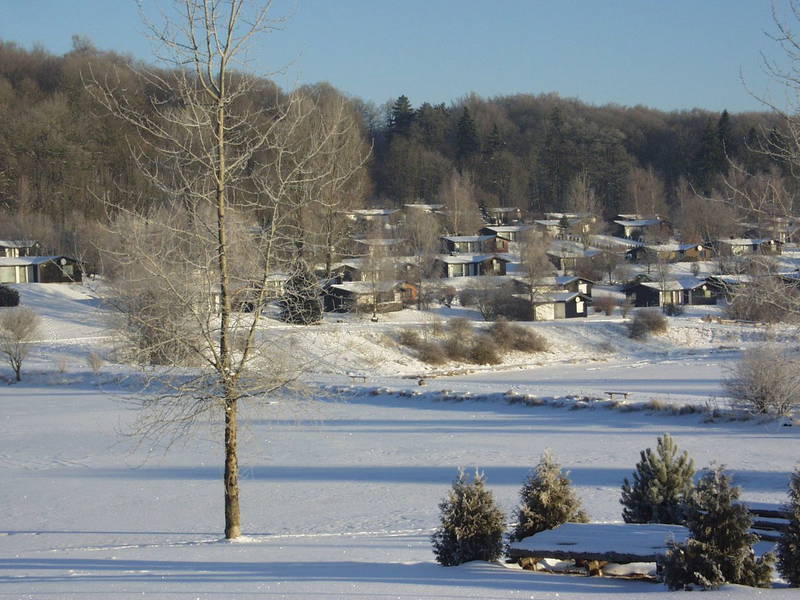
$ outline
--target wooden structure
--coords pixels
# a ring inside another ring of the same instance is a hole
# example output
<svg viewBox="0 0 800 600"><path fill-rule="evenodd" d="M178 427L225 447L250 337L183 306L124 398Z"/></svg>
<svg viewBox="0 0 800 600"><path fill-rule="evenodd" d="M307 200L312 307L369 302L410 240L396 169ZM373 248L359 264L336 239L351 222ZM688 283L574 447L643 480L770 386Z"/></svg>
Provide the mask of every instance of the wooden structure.
<svg viewBox="0 0 800 600"><path fill-rule="evenodd" d="M81 282L83 274L81 266L76 259L64 256L32 256L30 257L0 257L0 283L64 283Z"/></svg>
<svg viewBox="0 0 800 600"><path fill-rule="evenodd" d="M471 254L456 254L454 255L441 255L436 258L437 271L441 273L443 277L464 277L490 275L506 275L506 266L510 259L502 256L491 254L469 255Z"/></svg>
<svg viewBox="0 0 800 600"><path fill-rule="evenodd" d="M717 297L712 288L706 281L691 277L683 277L664 281L641 281L625 288L626 297L637 307L650 307L672 305L708 305L717 303Z"/></svg>
<svg viewBox="0 0 800 600"><path fill-rule="evenodd" d="M688 528L678 525L611 523L567 523L554 529L543 531L520 541L511 543L509 547L509 557L516 560L528 558L537 559L552 558L564 560L587 561L596 561L622 564L629 563L654 562L667 551L669 541L684 542L690 535Z"/></svg>

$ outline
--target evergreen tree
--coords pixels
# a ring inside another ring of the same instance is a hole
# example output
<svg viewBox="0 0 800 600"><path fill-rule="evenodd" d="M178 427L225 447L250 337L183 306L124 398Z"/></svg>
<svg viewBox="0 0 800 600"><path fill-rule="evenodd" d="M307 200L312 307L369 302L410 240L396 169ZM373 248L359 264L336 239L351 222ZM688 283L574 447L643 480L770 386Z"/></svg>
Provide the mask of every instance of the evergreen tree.
<svg viewBox="0 0 800 600"><path fill-rule="evenodd" d="M391 136L398 135L408 135L415 117L415 113L407 96L401 94L395 102L391 109L389 125L389 132Z"/></svg>
<svg viewBox="0 0 800 600"><path fill-rule="evenodd" d="M782 534L777 546L778 568L783 578L795 587L800 587L800 467L791 476L789 487L789 501L787 508L791 514L788 527Z"/></svg>
<svg viewBox="0 0 800 600"><path fill-rule="evenodd" d="M720 152L721 156L720 171L724 174L728 172L728 159L736 156L736 150L732 133L732 128L730 116L727 110L724 109L717 123L717 135L719 142Z"/></svg>
<svg viewBox="0 0 800 600"><path fill-rule="evenodd" d="M720 467L706 474L700 481L688 507L687 522L692 537L685 543L673 543L662 562L662 571L665 582L670 589L692 589L695 585L707 589L713 589L725 582L758 587L770 587L774 556L769 553L757 559L752 547L758 538L748 531L753 523L746 505L737 502L740 491Z"/></svg>
<svg viewBox="0 0 800 600"><path fill-rule="evenodd" d="M320 291L318 282L303 259L298 257L295 262L292 274L284 285L284 294L282 300L282 306L281 319L286 322L305 325L317 323L322 320L322 307L320 299Z"/></svg>
<svg viewBox="0 0 800 600"><path fill-rule="evenodd" d="M480 152L480 142L475 123L467 106L464 106L462 115L458 122L456 132L456 160L460 172L469 165L470 160Z"/></svg>
<svg viewBox="0 0 800 600"><path fill-rule="evenodd" d="M655 452L650 448L642 451L631 481L625 478L622 488L623 519L629 523L656 523L679 524L684 522L684 504L691 496L693 487L694 463L686 451L677 456L678 448L669 434L665 434L657 440L657 447Z"/></svg>
<svg viewBox="0 0 800 600"><path fill-rule="evenodd" d="M439 505L441 524L432 536L433 551L437 561L444 566L453 566L475 560L492 561L498 559L502 552L502 538L505 525L503 512L495 505L492 493L485 488L484 476L476 470L472 482L467 481L464 472L460 470L449 494Z"/></svg>
<svg viewBox="0 0 800 600"><path fill-rule="evenodd" d="M521 504L517 512L517 524L510 537L513 540L520 540L545 530L554 528L568 522L588 523L588 517L582 508L580 500L575 494L567 474L562 471L559 465L554 459L549 449L542 456L538 465L529 475L520 491Z"/></svg>

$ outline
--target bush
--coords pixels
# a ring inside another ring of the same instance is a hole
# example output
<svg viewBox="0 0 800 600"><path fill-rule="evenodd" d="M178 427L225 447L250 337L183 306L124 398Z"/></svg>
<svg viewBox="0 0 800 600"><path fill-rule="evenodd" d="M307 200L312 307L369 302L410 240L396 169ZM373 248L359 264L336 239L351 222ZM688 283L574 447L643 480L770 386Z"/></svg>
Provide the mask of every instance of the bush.
<svg viewBox="0 0 800 600"><path fill-rule="evenodd" d="M483 475L476 470L472 483L466 480L464 472L460 471L447 498L440 503L440 525L432 536L433 551L437 561L444 566L452 566L475 560L492 561L499 559L502 552L502 539L504 528L504 515L495 504L493 496L485 487Z"/></svg>
<svg viewBox="0 0 800 600"><path fill-rule="evenodd" d="M518 523L509 538L517 541L545 530L554 528L568 522L588 523L588 518L575 494L567 474L564 474L548 449L542 456L534 471L529 474L520 492L521 504L516 514Z"/></svg>
<svg viewBox="0 0 800 600"><path fill-rule="evenodd" d="M682 524L685 520L685 504L691 497L693 489L694 463L685 451L678 456L678 449L668 433L658 438L656 452L649 448L640 453L640 460L630 482L626 477L623 482L621 503L624 507L622 515L626 523L651 523Z"/></svg>
<svg viewBox="0 0 800 600"><path fill-rule="evenodd" d="M692 536L686 543L673 543L660 564L664 581L670 589L691 589L696 586L706 589L713 589L724 582L759 587L769 587L771 583L771 567L775 557L770 552L757 560L752 546L759 539L749 531L752 521L747 506L737 502L740 490L734 486L720 467L703 476L688 506L687 524Z"/></svg>
<svg viewBox="0 0 800 600"><path fill-rule="evenodd" d="M399 343L404 346L414 349L418 349L422 341L420 334L416 330L404 329L399 332Z"/></svg>
<svg viewBox="0 0 800 600"><path fill-rule="evenodd" d="M284 294L281 300L282 310L280 316L281 320L289 323L306 325L320 322L322 318L322 306L319 283L305 262L297 259L292 273L284 286Z"/></svg>
<svg viewBox="0 0 800 600"><path fill-rule="evenodd" d="M488 336L482 336L475 340L469 351L469 360L474 363L483 365L490 364L497 364L501 362L501 354L495 342Z"/></svg>
<svg viewBox="0 0 800 600"><path fill-rule="evenodd" d="M477 290L469 288L465 288L460 291L458 295L461 306L466 307L475 306L477 298L478 292Z"/></svg>
<svg viewBox="0 0 800 600"><path fill-rule="evenodd" d="M650 309L646 310L640 310L635 313L633 319L628 325L630 337L634 339L645 339L651 334L663 333L667 331L667 322L665 317L660 311Z"/></svg>
<svg viewBox="0 0 800 600"><path fill-rule="evenodd" d="M494 340L497 345L502 349L513 350L532 353L546 351L549 346L545 338L532 330L523 326L510 324L504 318L498 320L489 327L488 333Z"/></svg>
<svg viewBox="0 0 800 600"><path fill-rule="evenodd" d="M469 319L462 317L459 317L448 320L447 327L451 335L463 337L467 338L473 335L474 331L472 323Z"/></svg>
<svg viewBox="0 0 800 600"><path fill-rule="evenodd" d="M443 349L438 343L425 341L421 341L417 347L418 356L419 360L428 364L439 365L446 363L448 358Z"/></svg>
<svg viewBox="0 0 800 600"><path fill-rule="evenodd" d="M13 307L19 305L19 294L17 290L13 288L0 284L0 307Z"/></svg>
<svg viewBox="0 0 800 600"><path fill-rule="evenodd" d="M664 313L668 316L682 316L685 312L683 305L671 303L664 306Z"/></svg>
<svg viewBox="0 0 800 600"><path fill-rule="evenodd" d="M618 305L616 300L610 296L600 296L592 299L592 305L595 312L603 312L608 316L612 316Z"/></svg>
<svg viewBox="0 0 800 600"><path fill-rule="evenodd" d="M472 339L450 334L442 343L442 347L443 351L448 358L452 360L462 361L466 361L470 359L472 348Z"/></svg>
<svg viewBox="0 0 800 600"><path fill-rule="evenodd" d="M491 308L494 318L504 317L509 320L528 321L532 320L532 308L529 299L508 294L499 294L492 299Z"/></svg>
<svg viewBox="0 0 800 600"><path fill-rule="evenodd" d="M723 381L723 385L729 395L741 408L759 414L785 415L792 411L800 402L800 363L787 352L774 345L767 345L745 351L737 364L730 370L729 377Z"/></svg>
<svg viewBox="0 0 800 600"><path fill-rule="evenodd" d="M789 502L786 507L790 514L789 524L782 533L777 546L778 568L783 578L794 587L800 587L800 467L792 475L789 485Z"/></svg>

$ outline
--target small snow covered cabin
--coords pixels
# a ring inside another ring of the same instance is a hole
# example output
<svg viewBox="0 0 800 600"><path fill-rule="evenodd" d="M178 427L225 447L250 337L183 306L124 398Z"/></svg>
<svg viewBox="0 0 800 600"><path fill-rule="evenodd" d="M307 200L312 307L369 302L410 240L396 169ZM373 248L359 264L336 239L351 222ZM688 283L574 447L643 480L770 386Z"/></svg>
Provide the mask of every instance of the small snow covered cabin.
<svg viewBox="0 0 800 600"><path fill-rule="evenodd" d="M370 312L374 309L380 313L398 311L403 308L403 302L410 300L416 295L416 288L408 283L396 281L368 282L354 281L328 285L323 296L324 304L324 310L330 312Z"/></svg>
<svg viewBox="0 0 800 600"><path fill-rule="evenodd" d="M486 226L481 229L481 234L496 236L498 240L495 244L497 251L506 252L508 247L508 242L518 242L524 233L533 229L533 225L527 225L522 224L518 225L506 225ZM505 248L500 241L506 241Z"/></svg>
<svg viewBox="0 0 800 600"><path fill-rule="evenodd" d="M717 303L717 297L712 288L705 280L689 276L663 281L642 281L630 286L625 290L627 298L637 307L649 307L671 305L708 305Z"/></svg>
<svg viewBox="0 0 800 600"><path fill-rule="evenodd" d="M492 235L456 236L441 236L443 253L478 253L491 252L495 251L494 241L496 236Z"/></svg>
<svg viewBox="0 0 800 600"><path fill-rule="evenodd" d="M522 216L520 208L514 207L491 207L486 209L487 216L491 222L496 225L510 225L519 222Z"/></svg>
<svg viewBox="0 0 800 600"><path fill-rule="evenodd" d="M722 256L742 256L756 254L781 254L783 242L773 239L730 238L732 239L721 239L716 242L718 253Z"/></svg>
<svg viewBox="0 0 800 600"><path fill-rule="evenodd" d="M458 277L492 275L505 275L507 263L511 261L505 257L489 254L480 254L476 255L464 254L458 254L454 255L442 255L436 258L437 271L441 273L443 277Z"/></svg>
<svg viewBox="0 0 800 600"><path fill-rule="evenodd" d="M626 258L634 262L654 262L658 261L671 262L676 262L698 260L705 260L709 251L703 246L699 244L687 244L679 242L670 242L662 244L648 244L630 249L626 254Z"/></svg>
<svg viewBox="0 0 800 600"><path fill-rule="evenodd" d="M38 241L32 240L0 240L0 257L6 257L13 258L31 256L35 256L40 255L41 247Z"/></svg>
<svg viewBox="0 0 800 600"><path fill-rule="evenodd" d="M82 281L82 270L79 262L75 259L64 256L27 256L25 257L0 257L0 283L69 283Z"/></svg>
<svg viewBox="0 0 800 600"><path fill-rule="evenodd" d="M538 293L534 296L533 305L533 318L538 321L545 320L551 320L569 318L586 317L588 313L588 307L591 302L591 298L580 293L576 292L552 292Z"/></svg>

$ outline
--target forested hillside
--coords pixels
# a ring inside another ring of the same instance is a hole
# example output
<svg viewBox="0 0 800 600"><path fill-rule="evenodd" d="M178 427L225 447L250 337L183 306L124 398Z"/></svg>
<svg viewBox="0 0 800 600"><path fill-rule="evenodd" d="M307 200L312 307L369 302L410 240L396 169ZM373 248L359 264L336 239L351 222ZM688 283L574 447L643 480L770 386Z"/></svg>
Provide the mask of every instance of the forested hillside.
<svg viewBox="0 0 800 600"><path fill-rule="evenodd" d="M780 136L780 124L771 113L722 114L696 110L669 113L643 107L593 106L553 94L523 94L486 99L471 95L447 105L423 104L414 108L404 95L380 108L355 98L348 101L360 121L360 143L373 145L367 177L352 189L352 204L397 205L412 201L437 201L442 184L456 177L468 180L484 205L517 206L530 212L587 208L575 186L592 189L596 212L659 212L677 216L680 202L694 193L715 194L719 175L728 172L733 160L750 173L771 173L770 177L781 178L780 166L754 150L771 136ZM158 202L159 192L149 188L131 157L131 148L147 153L147 142L123 122L108 115L87 90L87 83L119 77L130 102L146 112L151 102L170 102L171 98L156 98L125 68L135 62L132 58L97 50L86 40L75 38L72 51L59 57L38 49L27 51L10 42L0 42L0 206L5 212L0 235L53 236L41 230L53 225L72 233L104 217L104 198L119 204ZM269 119L269 104L281 93L270 81L260 80L248 99ZM331 86L324 84L307 88L310 94L340 96ZM51 245L64 245L64 239L53 239Z"/></svg>

